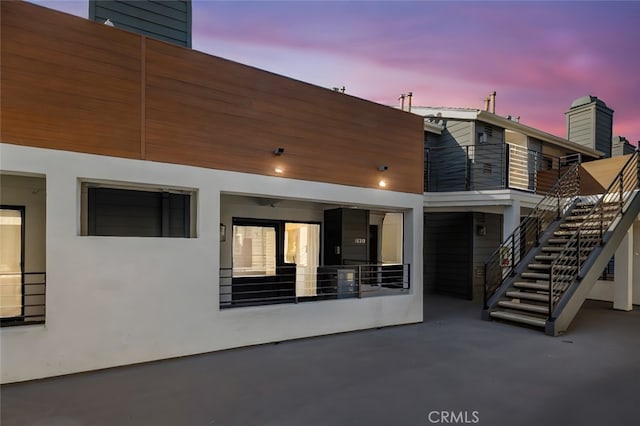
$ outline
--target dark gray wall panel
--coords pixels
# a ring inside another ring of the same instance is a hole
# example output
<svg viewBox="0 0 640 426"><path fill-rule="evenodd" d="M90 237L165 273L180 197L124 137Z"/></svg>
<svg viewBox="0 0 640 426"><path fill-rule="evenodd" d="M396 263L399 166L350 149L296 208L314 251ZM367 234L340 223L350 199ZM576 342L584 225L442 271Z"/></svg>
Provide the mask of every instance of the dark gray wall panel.
<svg viewBox="0 0 640 426"><path fill-rule="evenodd" d="M150 0L128 1L106 0L89 0L89 19L104 23L108 19L113 23L115 27L124 29L157 39L187 47L191 47L191 0L149 1Z"/></svg>

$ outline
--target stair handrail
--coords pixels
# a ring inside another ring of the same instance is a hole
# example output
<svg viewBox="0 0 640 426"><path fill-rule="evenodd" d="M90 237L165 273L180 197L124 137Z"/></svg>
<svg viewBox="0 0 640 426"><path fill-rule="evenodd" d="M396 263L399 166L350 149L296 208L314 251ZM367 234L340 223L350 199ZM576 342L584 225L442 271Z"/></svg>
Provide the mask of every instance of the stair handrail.
<svg viewBox="0 0 640 426"><path fill-rule="evenodd" d="M580 278L581 269L593 249L604 242L604 237L614 224L624 213L623 209L635 191L640 188L640 151L636 151L625 163L606 190L598 199L588 213L584 215L585 220L576 227L575 233L566 243L556 259L552 261L550 270L548 311L549 319L553 319L553 311L569 288ZM605 227L605 217L604 204L615 200L615 209L609 211L609 220ZM599 223L599 229L595 232L581 232L587 223L593 224L594 221Z"/></svg>
<svg viewBox="0 0 640 426"><path fill-rule="evenodd" d="M502 284L505 278L511 275L522 258L520 254L527 246L538 245L540 237L552 222L562 216L579 192L579 163L573 163L569 168L557 181L554 185L508 237L507 236L484 264L484 285L483 289L484 303L484 309L488 309L488 300ZM531 234L535 234L534 238L528 239Z"/></svg>

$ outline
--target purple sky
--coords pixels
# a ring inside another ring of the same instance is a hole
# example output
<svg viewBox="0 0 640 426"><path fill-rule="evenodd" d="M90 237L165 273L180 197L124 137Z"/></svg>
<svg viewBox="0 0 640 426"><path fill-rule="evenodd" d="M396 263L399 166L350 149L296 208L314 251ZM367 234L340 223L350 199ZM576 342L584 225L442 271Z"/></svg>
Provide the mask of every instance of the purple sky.
<svg viewBox="0 0 640 426"><path fill-rule="evenodd" d="M564 113L575 99L587 95L597 96L614 109L614 135L626 136L634 145L640 136L640 1L565 1L559 2L525 1L467 2L455 1L215 1L193 0L193 48L202 51L324 87L345 86L348 94L389 105L399 105L398 95L412 91L414 105L482 108L484 98L493 90L497 91L496 114L520 116L523 123L566 138ZM88 1L49 0L33 2L85 17L88 11Z"/></svg>

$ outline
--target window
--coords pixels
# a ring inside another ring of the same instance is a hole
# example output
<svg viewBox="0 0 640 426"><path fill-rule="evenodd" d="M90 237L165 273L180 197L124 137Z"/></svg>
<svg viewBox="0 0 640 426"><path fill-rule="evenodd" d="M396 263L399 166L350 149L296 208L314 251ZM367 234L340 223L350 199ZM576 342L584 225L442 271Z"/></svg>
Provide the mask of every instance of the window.
<svg viewBox="0 0 640 426"><path fill-rule="evenodd" d="M82 235L101 236L146 237L164 237L189 238L195 235L192 216L192 205L194 198L191 192L183 191L170 191L130 189L96 186L85 184L83 191L84 218Z"/></svg>
<svg viewBox="0 0 640 426"><path fill-rule="evenodd" d="M268 226L255 226L233 225L233 277L254 276L272 276L276 274L276 228Z"/></svg>
<svg viewBox="0 0 640 426"><path fill-rule="evenodd" d="M233 227L231 281L231 304L235 306L243 306L293 302L298 297L316 297L318 292L317 276L320 259L320 223L305 223L266 219L233 218Z"/></svg>
<svg viewBox="0 0 640 426"><path fill-rule="evenodd" d="M25 211L24 207L15 207L3 206L0 210L0 318L4 319L15 317L19 317L23 315L23 282L24 228L24 215Z"/></svg>

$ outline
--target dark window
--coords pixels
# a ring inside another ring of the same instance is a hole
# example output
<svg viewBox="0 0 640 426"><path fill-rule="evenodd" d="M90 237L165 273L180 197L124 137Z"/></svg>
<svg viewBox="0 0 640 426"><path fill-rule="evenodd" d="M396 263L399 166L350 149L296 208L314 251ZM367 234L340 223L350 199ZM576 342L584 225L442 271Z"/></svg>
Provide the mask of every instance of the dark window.
<svg viewBox="0 0 640 426"><path fill-rule="evenodd" d="M180 237L187 238L191 237L191 194L94 187L89 187L87 202L88 212L87 219L88 223L87 234L95 236L126 236L149 237Z"/></svg>

